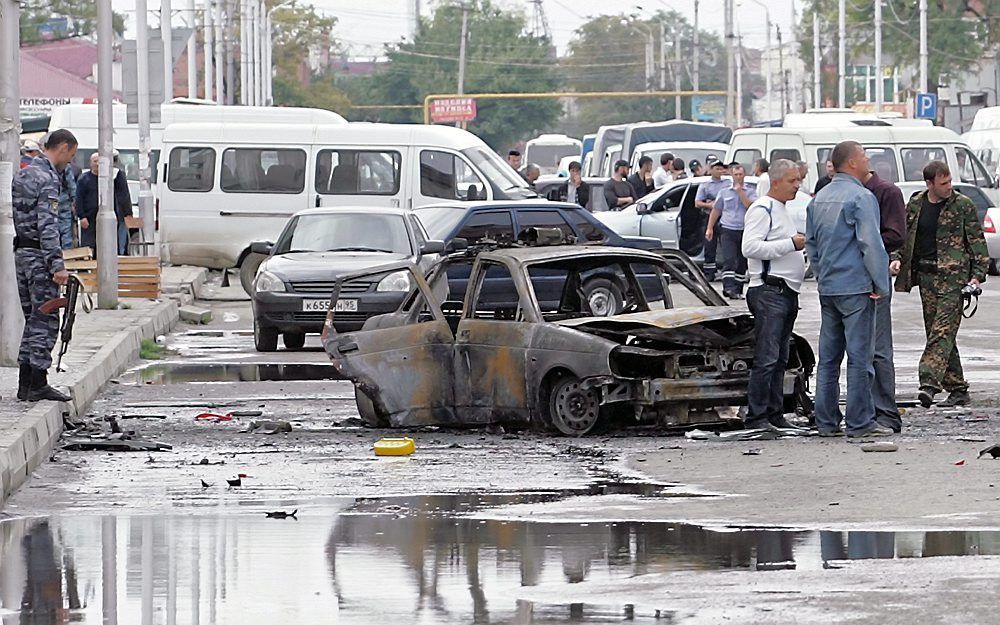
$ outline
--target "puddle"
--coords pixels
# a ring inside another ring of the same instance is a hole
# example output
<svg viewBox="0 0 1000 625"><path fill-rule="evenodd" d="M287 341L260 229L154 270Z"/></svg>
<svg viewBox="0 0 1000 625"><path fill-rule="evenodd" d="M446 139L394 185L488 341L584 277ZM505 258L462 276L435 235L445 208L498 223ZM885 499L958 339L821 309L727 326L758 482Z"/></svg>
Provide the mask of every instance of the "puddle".
<svg viewBox="0 0 1000 625"><path fill-rule="evenodd" d="M186 363L178 362L153 364L128 372L120 377L119 381L124 384L140 385L144 384L160 385L203 383L278 381L301 381L338 380L342 379L337 371L330 365L298 363L286 364Z"/></svg>
<svg viewBox="0 0 1000 625"><path fill-rule="evenodd" d="M687 571L719 571L822 570L846 559L1000 555L1000 532L842 532L720 527L710 528L670 523L538 523L477 518L476 513L497 506L563 497L563 492L506 494L462 494L338 500L333 508L298 510L297 520L275 520L241 506L238 516L122 516L13 519L0 523L0 623L122 623L159 622L261 625L276 623L546 623L614 623L633 618L640 622L656 622L656 611L634 613L629 605L531 604L517 600L521 588L545 584L571 584L587 581L618 581L648 574ZM661 617L671 618L670 597L662 598ZM294 509L294 502L281 502L266 509Z"/></svg>

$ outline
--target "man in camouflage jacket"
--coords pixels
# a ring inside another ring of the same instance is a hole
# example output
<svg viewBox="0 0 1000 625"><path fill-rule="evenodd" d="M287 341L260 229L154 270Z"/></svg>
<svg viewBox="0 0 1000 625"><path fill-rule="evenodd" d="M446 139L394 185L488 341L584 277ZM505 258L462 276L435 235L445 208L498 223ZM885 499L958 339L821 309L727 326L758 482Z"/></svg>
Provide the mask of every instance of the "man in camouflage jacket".
<svg viewBox="0 0 1000 625"><path fill-rule="evenodd" d="M39 310L43 303L59 297L59 285L65 285L69 278L64 262L60 245L59 215L60 173L71 161L77 149L77 139L68 130L56 130L49 135L43 154L35 157L27 167L18 171L13 179L12 192L14 209L13 218L15 231L14 250L18 291L25 322L18 358L20 372L17 399L32 401L47 400L67 401L71 399L48 385L47 373L52 361L52 353L59 327L58 311L48 314Z"/></svg>
<svg viewBox="0 0 1000 625"><path fill-rule="evenodd" d="M952 189L951 174L947 164L941 161L932 161L922 170L928 190L915 195L907 205L906 243L892 263L898 271L894 290L907 293L915 286L919 287L926 335L926 345L919 363L919 400L924 407L934 404L934 395L945 389L950 395L940 406L964 405L969 402L968 385L964 378L956 338L962 318L963 303L962 290L967 284L979 284L985 281L989 260L987 248L976 208L970 199Z"/></svg>

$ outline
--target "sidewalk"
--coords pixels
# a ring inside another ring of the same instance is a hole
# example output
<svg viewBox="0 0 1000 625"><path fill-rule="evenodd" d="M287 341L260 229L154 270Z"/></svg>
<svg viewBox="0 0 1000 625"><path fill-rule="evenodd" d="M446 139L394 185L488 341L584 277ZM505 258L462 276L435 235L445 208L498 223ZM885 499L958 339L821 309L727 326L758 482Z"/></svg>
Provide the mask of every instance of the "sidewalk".
<svg viewBox="0 0 1000 625"><path fill-rule="evenodd" d="M74 415L83 414L106 382L117 375L138 357L141 340L169 332L178 319L178 306L190 302L204 283L208 270L189 267L164 267L161 277L161 287L164 297L158 300L122 299L120 310L95 310L88 314L79 309L69 349L63 359L64 373L56 373L54 363L50 373L50 383L71 394L72 402L65 404L53 402L21 403L15 399L18 374L17 368L0 367L0 493L0 504L17 489L40 463L46 460L62 430L64 414Z"/></svg>

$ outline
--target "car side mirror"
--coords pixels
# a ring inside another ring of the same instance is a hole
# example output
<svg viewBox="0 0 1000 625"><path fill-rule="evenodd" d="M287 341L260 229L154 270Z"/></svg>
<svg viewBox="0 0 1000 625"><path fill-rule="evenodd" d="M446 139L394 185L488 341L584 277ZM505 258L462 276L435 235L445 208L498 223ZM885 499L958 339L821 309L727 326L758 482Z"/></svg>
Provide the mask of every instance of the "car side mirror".
<svg viewBox="0 0 1000 625"><path fill-rule="evenodd" d="M444 248L444 253L448 254L465 250L469 247L468 239L456 237L447 242Z"/></svg>
<svg viewBox="0 0 1000 625"><path fill-rule="evenodd" d="M259 241L251 243L250 249L251 253L265 255L271 255L274 247L273 243L264 241Z"/></svg>
<svg viewBox="0 0 1000 625"><path fill-rule="evenodd" d="M640 203L636 204L636 210L637 214L642 215L650 214L652 211L650 205L641 201Z"/></svg>
<svg viewBox="0 0 1000 625"><path fill-rule="evenodd" d="M431 241L426 241L420 245L420 251L421 255L439 254L445 251L446 245L444 241L436 240L429 240Z"/></svg>

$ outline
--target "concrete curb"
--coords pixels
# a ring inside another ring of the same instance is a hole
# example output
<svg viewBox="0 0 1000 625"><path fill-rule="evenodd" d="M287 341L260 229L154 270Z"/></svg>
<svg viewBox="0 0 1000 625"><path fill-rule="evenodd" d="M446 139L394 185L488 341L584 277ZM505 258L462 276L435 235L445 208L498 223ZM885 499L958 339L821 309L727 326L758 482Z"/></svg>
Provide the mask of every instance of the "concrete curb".
<svg viewBox="0 0 1000 625"><path fill-rule="evenodd" d="M0 505L27 480L33 470L48 458L63 430L63 414L79 415L84 413L105 384L138 358L141 340L167 333L178 321L178 302L166 298L153 308L143 322L116 333L102 348L89 359L84 369L67 384L73 401L68 405L52 402L40 402L34 406L15 423L0 430ZM177 289L195 296L204 283L207 270L193 271Z"/></svg>

